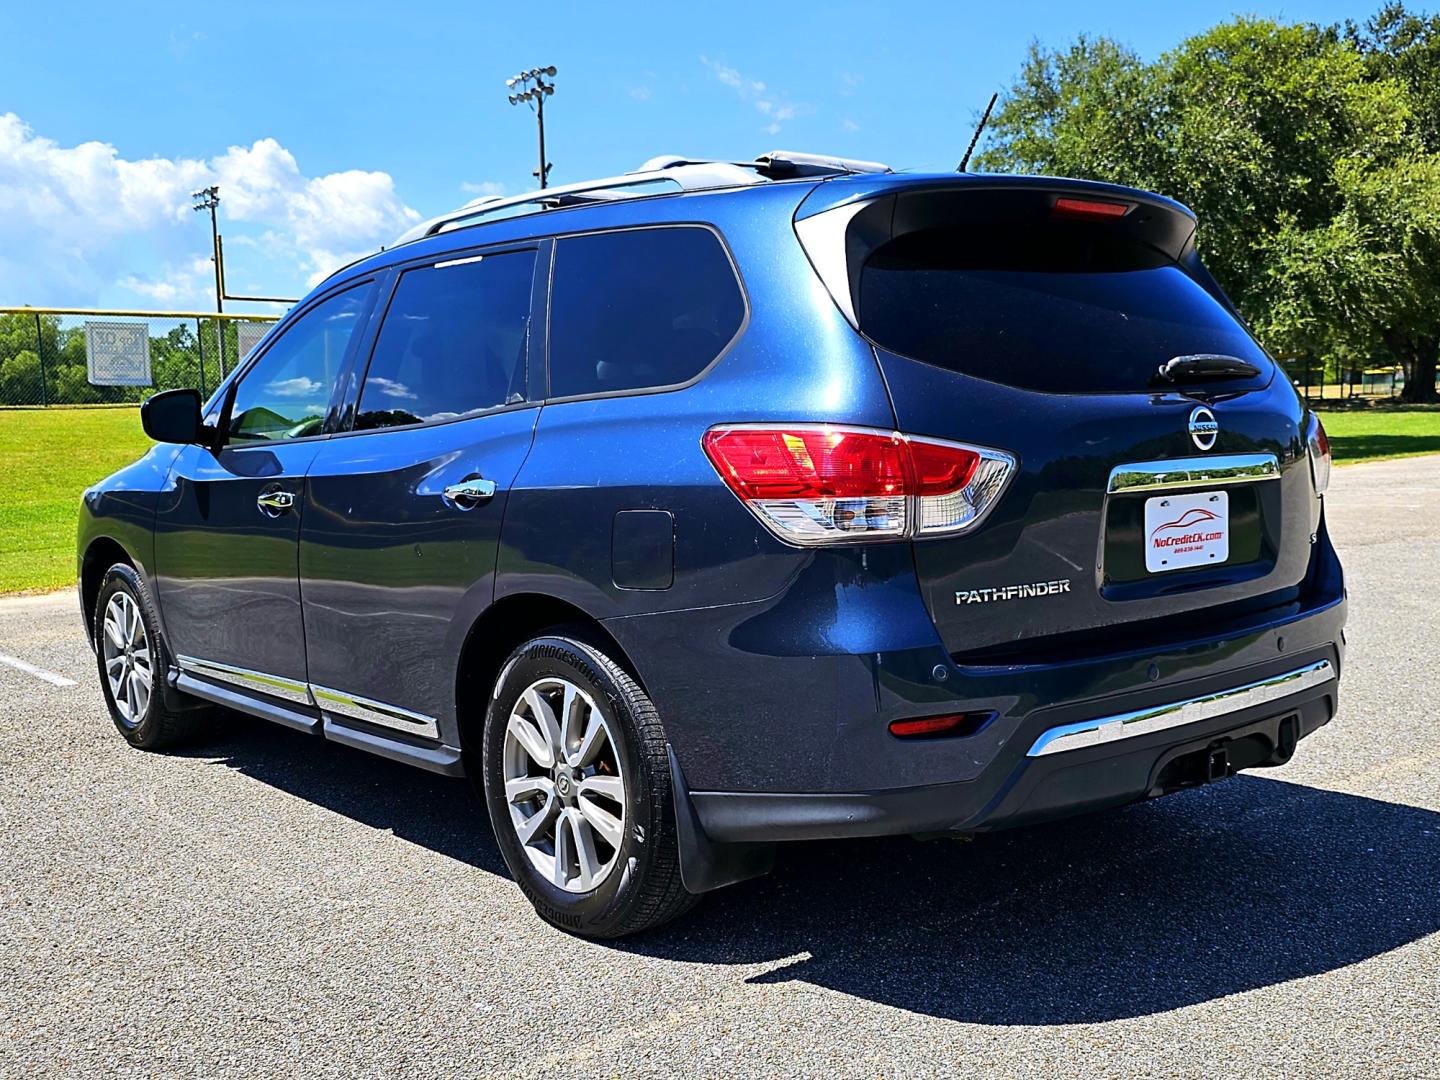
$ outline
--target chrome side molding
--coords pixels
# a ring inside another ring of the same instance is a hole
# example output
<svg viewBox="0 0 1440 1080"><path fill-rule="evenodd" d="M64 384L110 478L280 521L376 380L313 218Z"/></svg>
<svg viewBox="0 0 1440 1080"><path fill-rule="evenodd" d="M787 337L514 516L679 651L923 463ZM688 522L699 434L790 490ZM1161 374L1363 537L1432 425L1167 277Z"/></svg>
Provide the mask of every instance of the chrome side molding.
<svg viewBox="0 0 1440 1080"><path fill-rule="evenodd" d="M438 721L434 718L379 701L353 695L334 689L310 684L310 689L322 711L336 716L353 719L431 739L439 738Z"/></svg>
<svg viewBox="0 0 1440 1080"><path fill-rule="evenodd" d="M1258 681L1214 693L1115 715L1057 726L1041 734L1027 752L1027 757L1037 757L1113 742L1166 730L1233 713L1281 699L1290 695L1334 681L1337 677L1331 661L1323 660L1304 667Z"/></svg>
<svg viewBox="0 0 1440 1080"><path fill-rule="evenodd" d="M234 686L296 704L305 705L334 716L360 721L428 739L438 739L440 735L437 719L393 705L338 690L236 666L189 656L176 656L177 663L184 674Z"/></svg>
<svg viewBox="0 0 1440 1080"><path fill-rule="evenodd" d="M306 682L286 678L236 666L189 656L179 655L176 660L182 670L190 674L256 691L294 703L314 706L315 702Z"/></svg>
<svg viewBox="0 0 1440 1080"><path fill-rule="evenodd" d="M1115 467L1110 474L1107 489L1108 494L1194 487L1215 484L1234 484L1278 479L1280 475L1279 463L1274 454L1239 454L1125 464Z"/></svg>

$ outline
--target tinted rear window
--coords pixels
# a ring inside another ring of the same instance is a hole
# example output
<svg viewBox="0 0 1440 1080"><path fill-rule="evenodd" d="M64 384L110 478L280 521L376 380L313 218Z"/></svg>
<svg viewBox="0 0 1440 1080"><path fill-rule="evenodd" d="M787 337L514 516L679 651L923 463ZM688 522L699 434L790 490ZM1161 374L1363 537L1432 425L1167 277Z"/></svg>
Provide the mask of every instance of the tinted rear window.
<svg viewBox="0 0 1440 1080"><path fill-rule="evenodd" d="M906 235L879 248L864 265L860 281L859 310L862 330L875 342L890 351L973 376L1033 390L1064 393L1141 391L1153 388L1157 367L1175 356L1208 353L1236 356L1261 368L1260 378L1226 383L1235 389L1267 382L1272 368L1260 347L1215 298L1160 252L1107 235L1103 224L1056 222L1008 229L1002 226L931 229Z"/></svg>
<svg viewBox="0 0 1440 1080"><path fill-rule="evenodd" d="M620 231L560 239L556 250L549 336L550 396L557 397L670 386L689 381L705 369L730 343L744 320L744 302L731 262L717 237L705 228L680 227Z"/></svg>

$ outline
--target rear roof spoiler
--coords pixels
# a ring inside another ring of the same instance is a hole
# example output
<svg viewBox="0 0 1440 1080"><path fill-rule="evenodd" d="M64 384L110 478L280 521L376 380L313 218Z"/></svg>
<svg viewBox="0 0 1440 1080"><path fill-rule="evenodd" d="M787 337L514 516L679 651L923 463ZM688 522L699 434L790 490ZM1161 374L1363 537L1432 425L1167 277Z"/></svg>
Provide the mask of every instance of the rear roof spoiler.
<svg viewBox="0 0 1440 1080"><path fill-rule="evenodd" d="M938 174L864 174L841 177L815 188L800 205L795 216L797 221L852 202L886 194L903 194L920 191L946 191L953 192L990 190L1041 191L1053 194L1125 201L1141 204L1156 211L1189 219L1193 228L1195 214L1185 205L1161 195L1139 189L1094 181L1059 177L972 173L960 174L942 173Z"/></svg>
<svg viewBox="0 0 1440 1080"><path fill-rule="evenodd" d="M814 268L851 325L858 327L856 304L860 271L868 255L886 242L943 221L963 222L968 214L987 221L999 216L1049 216L1088 206L1120 209L1105 216L1111 227L1181 263L1192 253L1197 219L1184 205L1156 194L1119 186L1064 178L942 174L938 176L892 177L849 177L818 185L796 209L794 228Z"/></svg>

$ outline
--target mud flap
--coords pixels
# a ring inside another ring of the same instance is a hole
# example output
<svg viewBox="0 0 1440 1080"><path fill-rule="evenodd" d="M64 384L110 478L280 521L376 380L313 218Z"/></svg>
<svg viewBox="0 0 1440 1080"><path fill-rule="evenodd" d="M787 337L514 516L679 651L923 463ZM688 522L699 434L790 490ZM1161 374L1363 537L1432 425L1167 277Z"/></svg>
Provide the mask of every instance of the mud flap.
<svg viewBox="0 0 1440 1080"><path fill-rule="evenodd" d="M766 874L774 867L774 843L715 843L708 837L689 797L689 790L673 747L667 743L679 852L681 877L686 891L699 894Z"/></svg>

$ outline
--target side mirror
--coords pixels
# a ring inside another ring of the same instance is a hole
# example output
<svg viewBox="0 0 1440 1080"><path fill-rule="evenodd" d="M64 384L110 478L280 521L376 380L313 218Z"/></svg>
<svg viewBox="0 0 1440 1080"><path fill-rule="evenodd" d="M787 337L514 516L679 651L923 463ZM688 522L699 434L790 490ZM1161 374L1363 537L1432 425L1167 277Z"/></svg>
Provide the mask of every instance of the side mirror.
<svg viewBox="0 0 1440 1080"><path fill-rule="evenodd" d="M201 417L201 399L198 391L192 388L181 388L161 392L150 397L141 406L142 427L146 435L155 441L163 443L192 444L202 442Z"/></svg>

